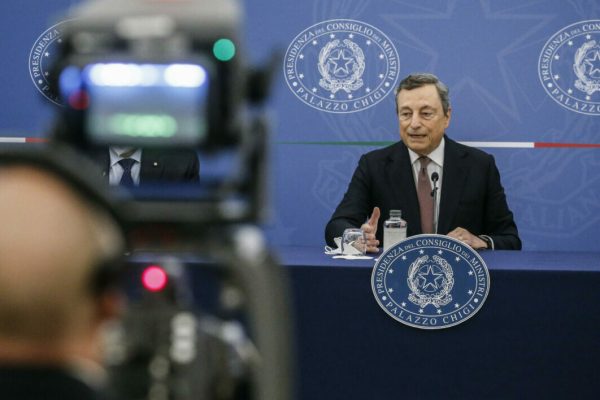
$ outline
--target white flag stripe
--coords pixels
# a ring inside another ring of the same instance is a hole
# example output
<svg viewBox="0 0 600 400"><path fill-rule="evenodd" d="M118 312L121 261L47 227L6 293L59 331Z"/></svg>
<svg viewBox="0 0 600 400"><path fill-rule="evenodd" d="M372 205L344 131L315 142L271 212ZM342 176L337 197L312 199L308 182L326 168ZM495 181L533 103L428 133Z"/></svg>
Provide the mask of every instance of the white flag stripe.
<svg viewBox="0 0 600 400"><path fill-rule="evenodd" d="M23 137L0 137L0 143L25 143L27 138Z"/></svg>
<svg viewBox="0 0 600 400"><path fill-rule="evenodd" d="M482 148L534 148L536 143L532 142L494 142L472 141L460 141L460 143L468 146Z"/></svg>

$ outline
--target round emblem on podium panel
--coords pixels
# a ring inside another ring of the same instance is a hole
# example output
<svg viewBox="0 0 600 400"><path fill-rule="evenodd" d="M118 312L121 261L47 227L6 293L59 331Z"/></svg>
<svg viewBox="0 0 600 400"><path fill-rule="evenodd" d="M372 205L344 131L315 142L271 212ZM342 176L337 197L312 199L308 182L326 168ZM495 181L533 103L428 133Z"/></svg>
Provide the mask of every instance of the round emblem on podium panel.
<svg viewBox="0 0 600 400"><path fill-rule="evenodd" d="M58 105L62 105L60 101L56 95L51 93L49 83L51 73L50 68L55 58L58 54L58 48L62 41L62 37L65 24L69 20L65 20L54 25L44 31L35 41L30 51L28 63L31 78L37 90L45 97L52 102Z"/></svg>
<svg viewBox="0 0 600 400"><path fill-rule="evenodd" d="M306 29L295 37L287 49L284 60L284 73L287 84L296 97L309 106L322 111L336 113L350 113L360 111L376 105L395 89L399 74L399 57L396 49L391 40L381 31L373 26L360 21L345 19L322 21Z"/></svg>
<svg viewBox="0 0 600 400"><path fill-rule="evenodd" d="M417 235L409 238L393 246L382 254L375 265L372 274L371 283L374 296L381 308L394 319L409 326L422 329L439 329L451 327L463 323L479 311L487 298L490 286L490 278L487 266L478 253L469 246L455 239L441 235Z"/></svg>
<svg viewBox="0 0 600 400"><path fill-rule="evenodd" d="M561 29L548 39L541 52L538 64L538 72L541 83L549 96L560 105L569 110L587 115L600 116L600 20L587 20L572 24Z"/></svg>

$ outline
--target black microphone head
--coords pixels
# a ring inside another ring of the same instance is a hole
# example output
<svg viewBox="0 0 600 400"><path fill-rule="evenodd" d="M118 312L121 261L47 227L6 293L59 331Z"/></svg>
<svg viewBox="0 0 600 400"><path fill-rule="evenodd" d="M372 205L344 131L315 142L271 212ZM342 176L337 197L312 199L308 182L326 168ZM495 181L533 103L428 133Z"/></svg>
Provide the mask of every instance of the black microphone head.
<svg viewBox="0 0 600 400"><path fill-rule="evenodd" d="M439 174L437 172L433 172L431 176L432 181L436 182L437 181L439 180Z"/></svg>

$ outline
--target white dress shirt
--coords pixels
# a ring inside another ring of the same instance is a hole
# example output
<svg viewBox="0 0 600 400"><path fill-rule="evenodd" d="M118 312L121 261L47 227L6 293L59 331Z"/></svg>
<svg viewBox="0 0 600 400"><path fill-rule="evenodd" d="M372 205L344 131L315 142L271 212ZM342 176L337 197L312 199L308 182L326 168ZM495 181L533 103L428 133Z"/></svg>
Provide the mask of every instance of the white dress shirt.
<svg viewBox="0 0 600 400"><path fill-rule="evenodd" d="M139 186L140 177L142 149L136 149L129 157L123 157L122 154L128 153L133 149L124 147L111 146L109 149L110 160L109 173L109 185L119 185L121 179L123 174L123 169L119 162L121 159L128 158L136 160L131 169L131 173L134 184Z"/></svg>

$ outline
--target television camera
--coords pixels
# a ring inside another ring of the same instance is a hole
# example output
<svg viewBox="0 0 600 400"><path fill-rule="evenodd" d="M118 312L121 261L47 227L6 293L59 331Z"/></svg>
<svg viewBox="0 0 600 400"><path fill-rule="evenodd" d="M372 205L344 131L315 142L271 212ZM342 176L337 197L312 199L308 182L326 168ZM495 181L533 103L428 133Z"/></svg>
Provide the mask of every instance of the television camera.
<svg viewBox="0 0 600 400"><path fill-rule="evenodd" d="M99 172L81 157L115 146L164 150L192 149L200 155L201 169L205 171L204 159L216 158L225 160L226 168L211 175L203 172L199 184L159 183L131 189L110 188L109 200L126 227L130 248L127 258L126 286L131 304L125 318L106 336L113 394L125 399L289 399L292 395L292 342L286 280L257 225L264 215L268 125L261 111L269 90L271 67L251 68L246 65L241 37L242 9L236 0L89 0L69 10L60 52L52 67L51 88L65 105L59 109L52 136L43 156L44 163L59 164L79 177L77 183L86 186L85 177ZM197 287L207 299L200 309Z"/></svg>

